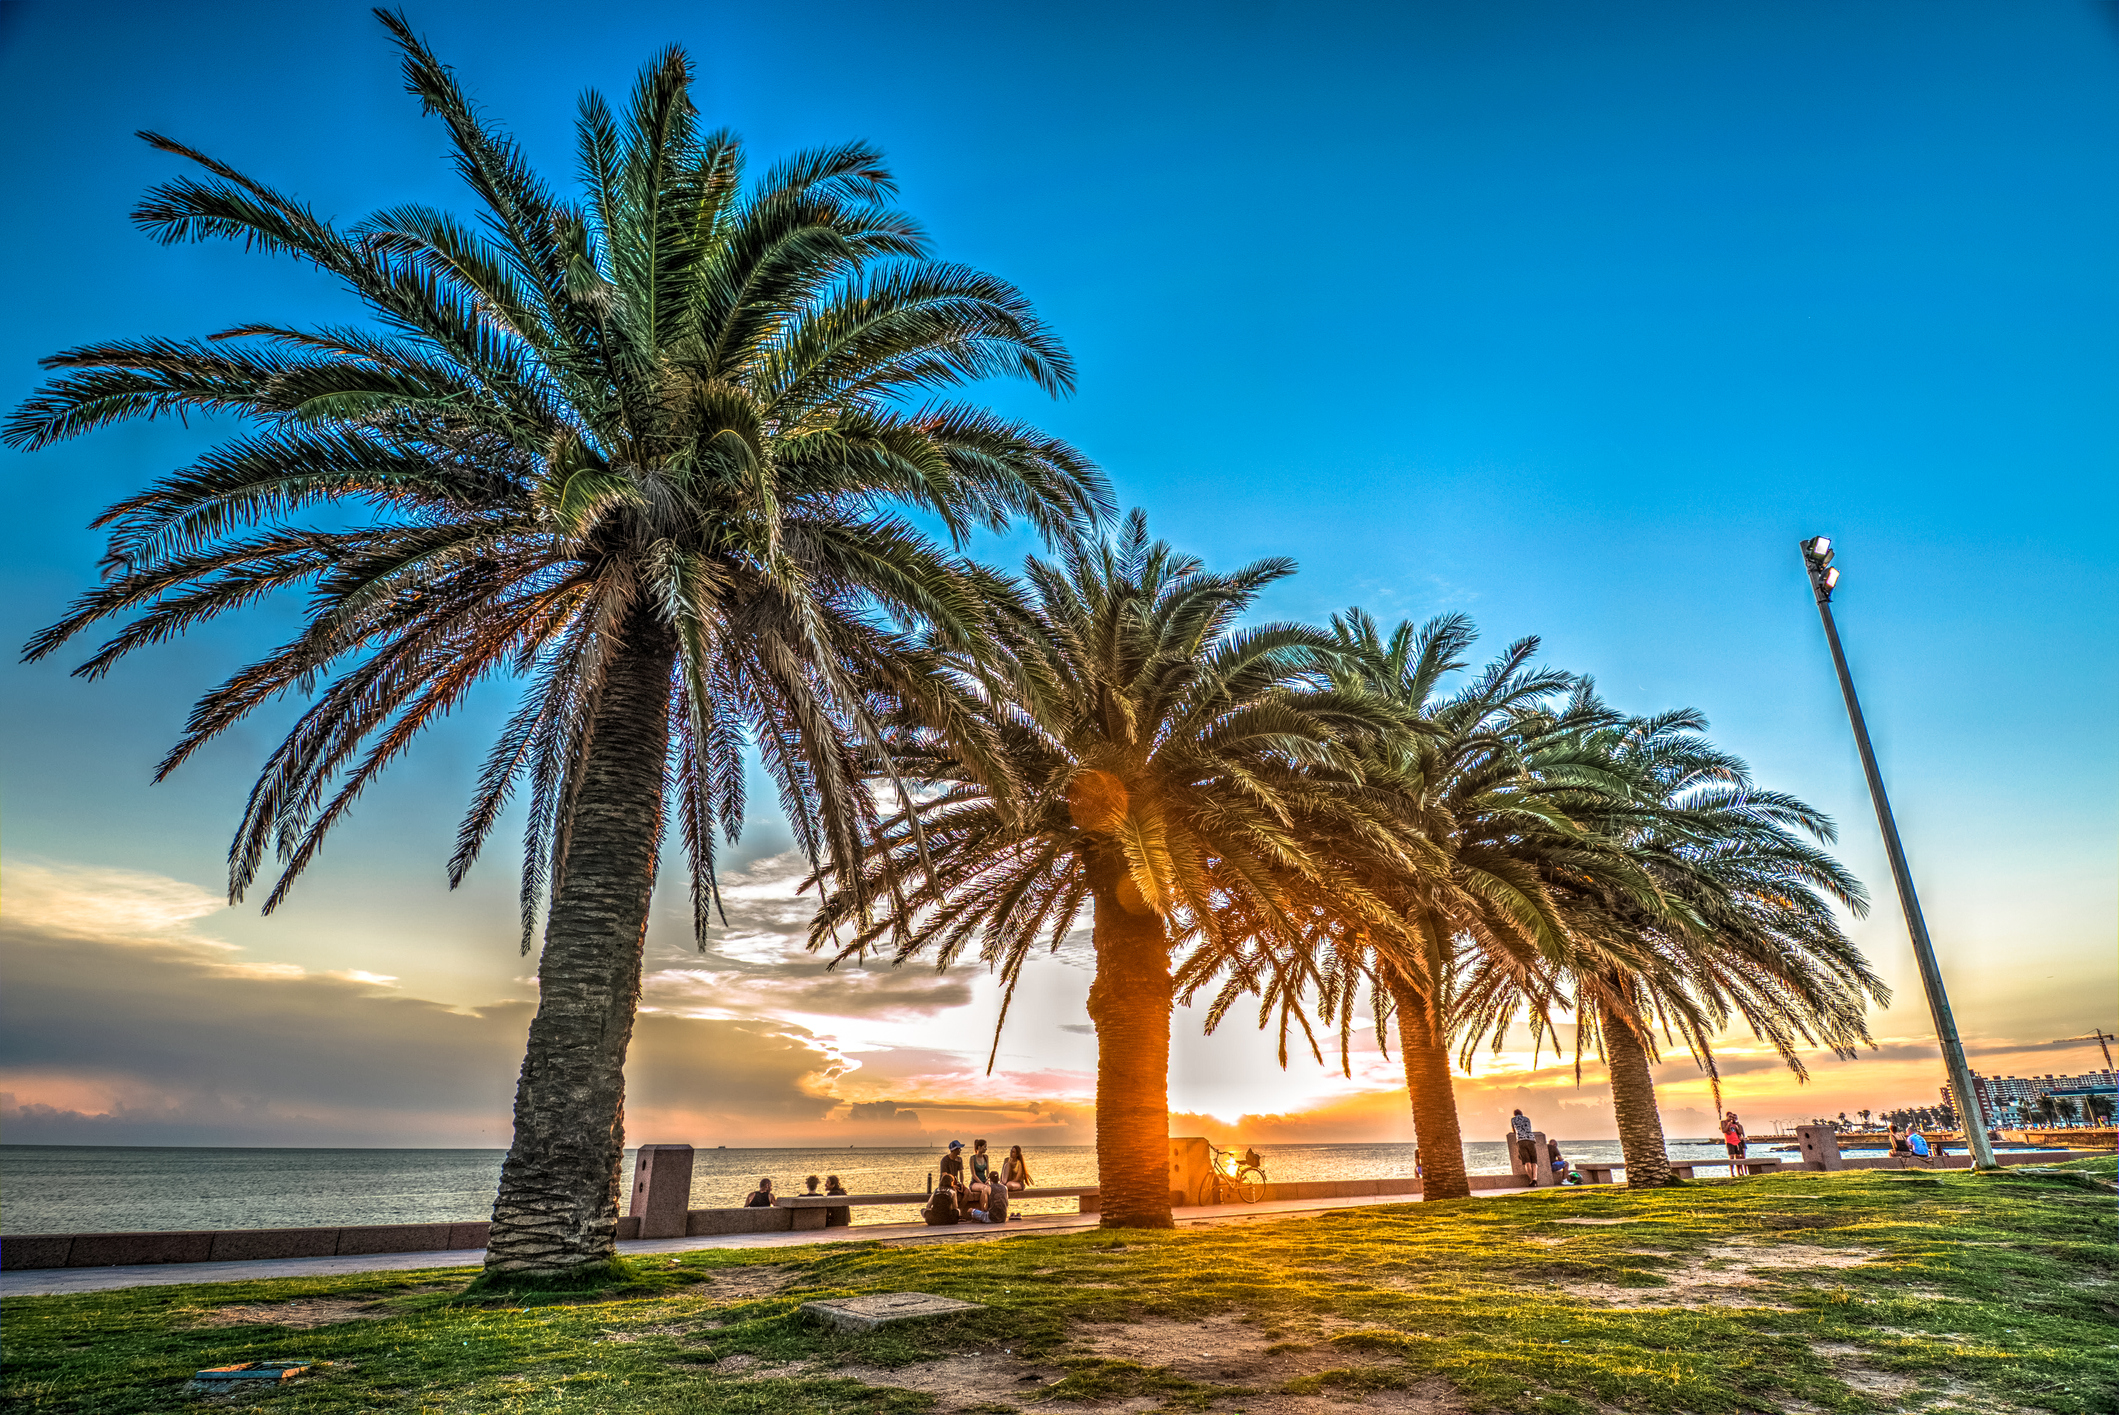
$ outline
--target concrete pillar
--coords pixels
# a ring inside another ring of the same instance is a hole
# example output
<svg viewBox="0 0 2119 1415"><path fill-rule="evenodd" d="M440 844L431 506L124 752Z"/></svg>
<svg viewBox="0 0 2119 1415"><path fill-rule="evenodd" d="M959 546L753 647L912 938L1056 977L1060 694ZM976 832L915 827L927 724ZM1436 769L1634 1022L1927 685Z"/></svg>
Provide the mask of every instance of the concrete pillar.
<svg viewBox="0 0 2119 1415"><path fill-rule="evenodd" d="M1834 1130L1827 1126L1799 1125L1796 1129L1804 1169L1815 1171L1837 1171L1845 1168Z"/></svg>
<svg viewBox="0 0 2119 1415"><path fill-rule="evenodd" d="M1182 1207L1210 1203L1209 1189L1212 1172L1212 1152L1207 1140L1199 1137L1170 1137L1169 1142L1169 1188L1173 1196L1173 1203Z"/></svg>
<svg viewBox="0 0 2119 1415"><path fill-rule="evenodd" d="M635 1177L629 1213L640 1218L640 1238L685 1237L695 1150L690 1144L642 1144L636 1152Z"/></svg>

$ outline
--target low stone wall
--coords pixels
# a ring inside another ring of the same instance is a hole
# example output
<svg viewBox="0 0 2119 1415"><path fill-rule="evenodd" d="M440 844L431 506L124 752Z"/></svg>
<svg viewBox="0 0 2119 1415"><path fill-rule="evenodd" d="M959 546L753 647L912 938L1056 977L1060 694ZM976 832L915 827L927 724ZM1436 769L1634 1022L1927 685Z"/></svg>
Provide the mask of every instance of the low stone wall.
<svg viewBox="0 0 2119 1415"><path fill-rule="evenodd" d="M488 1222L343 1227L0 1236L0 1270L246 1261L280 1258L478 1250L487 1246ZM793 1207L692 1209L686 1213L685 1236L800 1231L825 1227L826 1207ZM1265 1184L1262 1198L1272 1200L1415 1196L1423 1191L1417 1178L1378 1179ZM1959 1154L1932 1164L1863 1157L1843 1160L1846 1169L1968 1168L1970 1159ZM2061 1154L2000 1156L2003 1165L2024 1165L2095 1156L2097 1150ZM1471 1190L1520 1188L1525 1182L1516 1175L1471 1175ZM636 1215L618 1219L617 1239L637 1240L642 1220ZM1093 1192L1082 1199L1082 1212L1096 1212ZM1811 1173L1797 1164L1784 1168L1781 1173Z"/></svg>
<svg viewBox="0 0 2119 1415"><path fill-rule="evenodd" d="M405 1225L0 1236L0 1270L250 1261L279 1258L353 1256L394 1253L482 1250L488 1244L489 1222L467 1222ZM686 1236L785 1231L823 1226L824 1211L814 1210L814 1217L789 1209L692 1209L686 1216ZM627 1241L639 1238L640 1217L626 1215L618 1220L616 1238Z"/></svg>
<svg viewBox="0 0 2119 1415"><path fill-rule="evenodd" d="M63 1235L16 1235L0 1237L0 1270L241 1261L298 1257L352 1256L385 1253L482 1249L487 1244L488 1222L312 1228L99 1233Z"/></svg>

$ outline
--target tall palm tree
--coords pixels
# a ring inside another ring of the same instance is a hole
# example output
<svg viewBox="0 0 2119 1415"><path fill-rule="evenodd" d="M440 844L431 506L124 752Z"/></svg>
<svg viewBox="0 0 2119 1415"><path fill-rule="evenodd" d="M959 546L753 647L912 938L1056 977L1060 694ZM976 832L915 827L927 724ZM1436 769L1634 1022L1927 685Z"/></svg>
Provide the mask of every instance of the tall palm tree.
<svg viewBox="0 0 2119 1415"><path fill-rule="evenodd" d="M273 850L283 866L264 907L276 906L368 783L482 680L510 676L526 685L487 762L448 872L459 881L519 784L529 793L522 899L526 951L548 896L539 984L486 1266L494 1279L590 1269L612 1257L622 1143L623 1068L639 992L644 934L669 799L689 854L695 928L705 930L715 903L715 834L742 827L745 741L755 741L801 843L816 860L853 858L873 820L858 743L873 735L853 683L887 682L916 699L890 620L965 651L982 620L980 577L893 509L929 512L953 535L1023 517L1061 537L1106 515L1105 484L1066 444L972 406L907 399L966 380L1020 375L1057 394L1071 385L1069 358L1015 290L989 275L932 261L876 153L858 144L796 155L746 185L740 144L696 123L687 58L671 49L647 65L622 117L592 92L580 104L581 201L556 197L398 15L385 15L411 91L444 122L479 218L404 205L342 230L294 199L166 137L148 141L205 169L152 190L134 219L163 243L221 238L309 262L367 303L374 326L303 329L249 322L206 340L145 339L77 348L46 361L65 371L14 415L8 440L32 448L128 419L202 412L236 417L250 429L112 509L106 579L28 647L41 658L99 620L130 621L76 672L96 677L125 654L282 589L308 589L303 630L202 698L160 776L285 692L314 700L263 768L231 852L231 899L242 897Z"/></svg>
<svg viewBox="0 0 2119 1415"><path fill-rule="evenodd" d="M945 968L974 944L1012 992L1040 939L1057 950L1086 906L1091 916L1096 971L1087 1006L1098 1042L1097 1145L1104 1226L1170 1227L1167 1096L1170 1031L1180 975L1192 983L1241 960L1249 939L1295 927L1289 912L1306 891L1332 891L1355 913L1377 904L1327 853L1305 845L1327 818L1334 833L1389 838L1388 819L1347 771L1343 738L1387 724L1361 697L1303 685L1333 641L1313 629L1283 624L1237 627L1259 591L1294 568L1280 559L1217 575L1150 536L1138 511L1113 540L1027 563L1027 598L1000 610L999 653L990 664L938 645L931 665L950 702L893 704L895 767L927 794L889 821L862 871L838 870L813 925L811 946L848 958L882 951L901 962L923 954Z"/></svg>
<svg viewBox="0 0 2119 1415"><path fill-rule="evenodd" d="M1583 1040L1600 1048L1608 1065L1616 1120L1631 1186L1652 1187L1672 1180L1652 1076L1657 1029L1676 1034L1718 1087L1714 1037L1739 1017L1803 1080L1802 1048L1821 1045L1844 1057L1868 1042L1867 1005L1888 1000L1888 990L1840 927L1832 903L1858 914L1867 907L1864 889L1829 854L1801 837L1829 842L1835 833L1828 818L1792 797L1755 788L1743 763L1706 742L1698 713L1681 711L1608 723L1584 733L1581 748L1602 767L1599 781L1567 799L1568 810L1626 850L1656 886L1652 896L1616 893L1582 877L1555 876L1550 882L1578 945L1570 980ZM1594 702L1593 685L1583 683L1577 698Z"/></svg>
<svg viewBox="0 0 2119 1415"><path fill-rule="evenodd" d="M1268 974L1269 1001L1294 1006L1305 960L1318 976L1321 1009L1335 1014L1344 1050L1357 994L1366 982L1376 1003L1379 1042L1395 1022L1429 1198L1464 1197L1470 1192L1450 1069L1471 1001L1462 990L1473 958L1484 988L1507 976L1529 990L1564 970L1573 946L1544 879L1552 871L1572 871L1620 891L1641 884L1636 870L1553 807L1554 789L1579 785L1555 752L1572 752L1579 723L1541 710L1574 682L1567 674L1532 666L1538 640L1520 640L1454 692L1442 693L1441 680L1463 668L1476 631L1462 614L1397 627L1386 640L1373 618L1357 608L1333 618L1335 685L1381 699L1399 719L1398 730L1354 744L1369 790L1393 793L1404 805L1400 818L1426 849L1400 848L1422 866L1409 872L1376 855L1349 861L1376 894L1391 901L1397 928L1376 928L1323 907L1301 948ZM1527 721L1541 725L1537 736L1518 730Z"/></svg>

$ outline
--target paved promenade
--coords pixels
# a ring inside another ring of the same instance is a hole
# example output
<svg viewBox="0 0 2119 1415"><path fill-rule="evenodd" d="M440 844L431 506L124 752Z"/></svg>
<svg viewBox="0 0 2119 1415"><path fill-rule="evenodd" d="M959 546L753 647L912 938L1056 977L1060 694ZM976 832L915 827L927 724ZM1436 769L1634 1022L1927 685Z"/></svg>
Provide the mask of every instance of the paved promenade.
<svg viewBox="0 0 2119 1415"><path fill-rule="evenodd" d="M484 1249L264 1260L258 1261L44 1269L0 1272L0 1297L47 1295L137 1286L225 1282L320 1275L474 1266L483 1263ZM879 1224L816 1230L623 1241L617 1247L626 1256L714 1249L772 1248L852 1241L929 1242L970 1242L995 1240L1030 1233L1057 1233L1094 1229L1100 1221L1096 1214L1038 1214L1000 1226L970 1224L943 1228L921 1224ZM1231 1223L1343 1208L1420 1202L1418 1195L1301 1200L1271 1200L1252 1205L1179 1207L1175 1212L1180 1227ZM1477 1199L1534 1192L1527 1188L1474 1191ZM1555 1189L1550 1193L1593 1192L1586 1189Z"/></svg>

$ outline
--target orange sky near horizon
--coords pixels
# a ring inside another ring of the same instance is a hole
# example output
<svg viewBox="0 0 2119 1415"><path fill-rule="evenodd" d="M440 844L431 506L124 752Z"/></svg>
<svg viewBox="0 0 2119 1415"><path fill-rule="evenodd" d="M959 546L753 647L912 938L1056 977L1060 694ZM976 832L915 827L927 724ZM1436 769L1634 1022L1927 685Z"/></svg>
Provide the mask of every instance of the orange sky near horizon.
<svg viewBox="0 0 2119 1415"><path fill-rule="evenodd" d="M277 951L228 941L238 916L200 885L150 874L9 859L0 870L11 1060L0 1068L0 1109L10 1143L505 1145L514 1073L533 994L526 962L506 948L486 997L470 1001L447 966L420 977L407 951L385 972L343 968L346 950L283 926ZM826 968L800 948L809 905L794 894L795 862L778 855L728 877L731 924L702 954L667 941L685 936L679 921L659 912L629 1077L628 1142L774 1145L925 1144L972 1134L1024 1145L1093 1143L1094 1040L1086 1021L1087 952L1073 947L1028 969L991 1075L984 1068L999 991L983 969ZM1172 1132L1252 1142L1407 1142L1414 1137L1397 1061L1357 1029L1344 1075L1329 1036L1322 1065L1296 1042L1287 1068L1239 1010L1211 1037L1188 1007L1173 1031ZM1882 912L1855 925L1898 995L1874 1020L1878 1046L1852 1062L1812 1055L1806 1084L1748 1035L1729 1035L1717 1048L1722 1101L1762 1134L1779 1121L1933 1103L1943 1076L1896 915ZM2074 1073L2102 1066L2094 1044L2054 1045L2099 1023L2096 1007L2060 1000L2113 995L2111 968L2090 960L2053 980L1957 965L1958 1007L1976 1069L1988 1074ZM1498 1139L1518 1105L1559 1138L1590 1141L1615 1135L1600 1066L1526 1048L1480 1054L1456 1086L1466 1139ZM1679 1051L1657 1071L1665 1125L1672 1138L1712 1134L1715 1098L1709 1078Z"/></svg>

